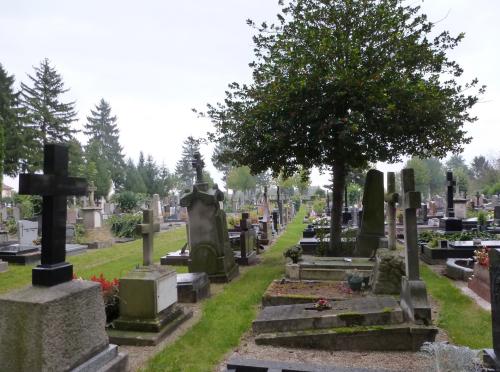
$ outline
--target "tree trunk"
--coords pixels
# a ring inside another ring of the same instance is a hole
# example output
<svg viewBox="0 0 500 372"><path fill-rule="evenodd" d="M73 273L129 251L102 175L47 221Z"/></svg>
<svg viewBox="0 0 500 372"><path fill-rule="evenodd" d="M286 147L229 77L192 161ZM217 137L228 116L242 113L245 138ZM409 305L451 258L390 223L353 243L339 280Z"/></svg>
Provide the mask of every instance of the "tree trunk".
<svg viewBox="0 0 500 372"><path fill-rule="evenodd" d="M334 162L332 169L333 180L331 217L330 228L330 242L328 252L328 256L338 256L341 251L341 228L342 222L343 198L346 175L346 169L344 163Z"/></svg>

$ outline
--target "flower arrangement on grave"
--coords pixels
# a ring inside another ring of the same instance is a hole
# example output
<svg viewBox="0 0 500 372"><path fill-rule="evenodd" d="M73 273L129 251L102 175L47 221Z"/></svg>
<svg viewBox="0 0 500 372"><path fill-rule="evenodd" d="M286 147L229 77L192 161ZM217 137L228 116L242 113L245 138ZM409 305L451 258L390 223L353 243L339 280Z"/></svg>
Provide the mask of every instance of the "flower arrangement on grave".
<svg viewBox="0 0 500 372"><path fill-rule="evenodd" d="M94 275L89 278L89 280L100 284L102 292L105 307L106 317L106 322L109 323L115 319L119 317L119 281L116 277L112 280L108 280L105 278L103 272L98 276ZM73 274L73 279L82 280L82 278L78 278L76 274Z"/></svg>
<svg viewBox="0 0 500 372"><path fill-rule="evenodd" d="M298 263L299 260L302 255L302 247L301 249L300 245L295 245L285 250L283 254L285 258L290 258L294 264Z"/></svg>
<svg viewBox="0 0 500 372"><path fill-rule="evenodd" d="M41 245L42 239L39 235L37 238L32 241L33 245Z"/></svg>
<svg viewBox="0 0 500 372"><path fill-rule="evenodd" d="M489 267L489 252L490 248L486 247L485 248L479 249L474 251L474 258L476 262L480 265L485 267Z"/></svg>
<svg viewBox="0 0 500 372"><path fill-rule="evenodd" d="M316 310L321 311L329 309L332 307L330 303L327 299L321 298L315 302L314 307Z"/></svg>

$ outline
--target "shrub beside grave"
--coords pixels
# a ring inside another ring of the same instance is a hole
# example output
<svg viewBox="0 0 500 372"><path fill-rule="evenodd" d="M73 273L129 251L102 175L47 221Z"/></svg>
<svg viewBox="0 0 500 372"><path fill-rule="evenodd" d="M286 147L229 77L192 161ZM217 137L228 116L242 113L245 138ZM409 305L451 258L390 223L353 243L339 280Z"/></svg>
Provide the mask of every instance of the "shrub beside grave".
<svg viewBox="0 0 500 372"><path fill-rule="evenodd" d="M114 215L110 217L107 221L110 225L113 233L116 237L123 238L135 238L139 236L136 230L136 226L142 222L142 216L139 214L122 214L120 215Z"/></svg>

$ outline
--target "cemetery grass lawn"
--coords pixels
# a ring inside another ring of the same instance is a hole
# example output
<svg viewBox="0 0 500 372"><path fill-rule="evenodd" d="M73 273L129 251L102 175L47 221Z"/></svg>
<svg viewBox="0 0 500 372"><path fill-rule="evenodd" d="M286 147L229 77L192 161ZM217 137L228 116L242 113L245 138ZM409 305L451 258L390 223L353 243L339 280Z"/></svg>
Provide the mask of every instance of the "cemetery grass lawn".
<svg viewBox="0 0 500 372"><path fill-rule="evenodd" d="M203 304L201 319L184 335L168 346L151 359L145 371L197 371L204 372L213 370L230 350L238 346L242 335L250 329L252 322L255 318L263 294L271 281L283 275L285 260L282 253L287 248L296 244L304 228L302 221L305 214L305 208L302 208L294 219L270 250L261 256L262 262L256 266L251 268L239 277L226 285L221 293L207 300Z"/></svg>
<svg viewBox="0 0 500 372"><path fill-rule="evenodd" d="M492 340L491 313L481 308L470 298L464 294L456 287L451 283L450 279L435 273L423 263L421 266L421 275L427 285L428 290L431 296L438 301L440 308L437 324L439 327L445 330L453 343L459 345L467 346L473 349L492 348Z"/></svg>
<svg viewBox="0 0 500 372"><path fill-rule="evenodd" d="M98 276L102 273L108 279L119 278L134 268L138 265L142 265L142 238L128 243L116 244L109 248L94 250L87 250L85 254L67 257L67 261L71 262L74 266L74 272L79 278L88 279L94 275ZM179 250L186 241L186 229L183 227L156 234L154 242L154 258L155 262L159 262L160 258L168 252ZM9 268L7 272L0 274L0 293L2 293L31 284L31 273L33 266L25 266L9 264ZM176 267L176 272L185 272L188 270L183 267Z"/></svg>

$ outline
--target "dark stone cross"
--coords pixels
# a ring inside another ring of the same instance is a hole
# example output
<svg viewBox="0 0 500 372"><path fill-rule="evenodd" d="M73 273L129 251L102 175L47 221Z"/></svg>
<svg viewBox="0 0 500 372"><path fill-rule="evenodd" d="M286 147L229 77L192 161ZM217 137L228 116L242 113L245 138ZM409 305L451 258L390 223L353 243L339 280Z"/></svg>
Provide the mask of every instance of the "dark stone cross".
<svg viewBox="0 0 500 372"><path fill-rule="evenodd" d="M452 171L447 171L446 177L447 183L447 205L446 216L449 217L454 217L454 207L453 202L454 188L456 184L456 183L453 179L453 175Z"/></svg>
<svg viewBox="0 0 500 372"><path fill-rule="evenodd" d="M143 239L143 266L151 266L153 263L153 243L154 233L159 232L160 230L160 226L158 223L154 223L153 210L149 209L147 210L143 210L143 223L137 225L137 231L142 235Z"/></svg>
<svg viewBox="0 0 500 372"><path fill-rule="evenodd" d="M65 262L66 254L65 250L66 232L67 196L74 195L85 195L87 191L87 183L85 178L68 177L68 146L60 144L46 144L44 148L44 164L43 168L44 174L21 174L19 178L19 194L30 195L41 195L43 199L42 224L41 264L32 270L32 285L51 286L72 280L73 274L73 266L69 263Z"/></svg>
<svg viewBox="0 0 500 372"><path fill-rule="evenodd" d="M201 154L197 151L194 155L194 159L192 161L192 166L196 171L196 183L203 183L203 172L204 162L201 158Z"/></svg>

